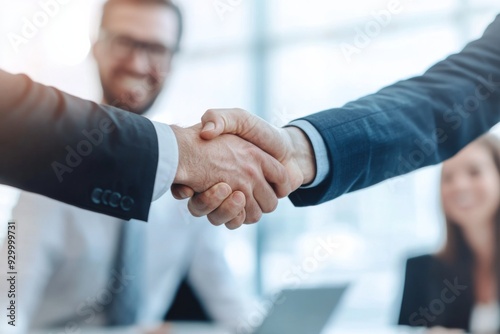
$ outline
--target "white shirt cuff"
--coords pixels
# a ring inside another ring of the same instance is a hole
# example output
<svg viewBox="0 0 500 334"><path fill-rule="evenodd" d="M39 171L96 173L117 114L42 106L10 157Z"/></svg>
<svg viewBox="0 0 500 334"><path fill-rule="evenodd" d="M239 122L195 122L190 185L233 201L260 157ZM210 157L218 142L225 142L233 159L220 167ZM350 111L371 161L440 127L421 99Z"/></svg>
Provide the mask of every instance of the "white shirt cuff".
<svg viewBox="0 0 500 334"><path fill-rule="evenodd" d="M159 157L153 193L153 201L157 200L169 190L174 180L177 171L179 160L179 153L177 141L172 129L168 125L153 121L152 122L155 128L158 139Z"/></svg>
<svg viewBox="0 0 500 334"><path fill-rule="evenodd" d="M288 124L287 126L292 126L296 127L300 129L308 136L313 148L315 156L316 164L316 176L312 183L299 188L303 189L312 188L317 186L325 180L330 171L330 166L328 158L328 152L324 141L322 137L316 128L309 122L305 120L297 120Z"/></svg>

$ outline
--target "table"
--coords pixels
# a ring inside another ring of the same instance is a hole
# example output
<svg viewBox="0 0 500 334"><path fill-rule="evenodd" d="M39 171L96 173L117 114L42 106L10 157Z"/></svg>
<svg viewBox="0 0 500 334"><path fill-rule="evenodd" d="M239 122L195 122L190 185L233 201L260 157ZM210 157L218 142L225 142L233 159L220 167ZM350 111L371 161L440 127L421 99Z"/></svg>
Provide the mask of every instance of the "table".
<svg viewBox="0 0 500 334"><path fill-rule="evenodd" d="M79 331L69 331L62 329L59 330L55 329L43 331L37 331L29 334L144 334L148 333L155 334L233 334L221 328L211 325L196 323L183 323L182 322L165 325L169 327L161 330L153 331L145 329L141 329L136 327L118 328L90 328ZM401 327L371 328L353 324L348 326L326 328L322 334L413 334L424 333L423 329L417 329L405 327Z"/></svg>

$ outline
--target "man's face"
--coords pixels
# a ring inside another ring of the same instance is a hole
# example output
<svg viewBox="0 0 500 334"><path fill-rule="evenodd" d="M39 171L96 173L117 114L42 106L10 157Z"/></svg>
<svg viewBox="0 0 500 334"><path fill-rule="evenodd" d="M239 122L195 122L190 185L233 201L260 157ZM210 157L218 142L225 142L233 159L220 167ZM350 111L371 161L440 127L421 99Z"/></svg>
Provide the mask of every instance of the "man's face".
<svg viewBox="0 0 500 334"><path fill-rule="evenodd" d="M109 8L101 30L100 37L94 46L94 53L98 66L104 97L104 102L130 111L139 114L146 112L154 102L160 93L170 71L172 54L176 46L178 29L178 19L173 10L166 6L158 4L126 4L114 5Z"/></svg>

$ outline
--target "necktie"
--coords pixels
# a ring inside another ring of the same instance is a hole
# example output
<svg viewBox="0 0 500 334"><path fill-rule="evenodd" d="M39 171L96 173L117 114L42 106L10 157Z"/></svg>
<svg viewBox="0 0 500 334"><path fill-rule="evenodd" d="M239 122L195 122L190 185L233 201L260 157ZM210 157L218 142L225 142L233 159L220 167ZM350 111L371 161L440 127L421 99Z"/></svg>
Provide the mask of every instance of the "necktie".
<svg viewBox="0 0 500 334"><path fill-rule="evenodd" d="M108 326L127 326L137 323L141 297L141 278L143 273L144 233L144 223L132 220L124 222L121 231L115 263L115 267L112 271L111 275L118 287L113 292L113 298L107 309Z"/></svg>

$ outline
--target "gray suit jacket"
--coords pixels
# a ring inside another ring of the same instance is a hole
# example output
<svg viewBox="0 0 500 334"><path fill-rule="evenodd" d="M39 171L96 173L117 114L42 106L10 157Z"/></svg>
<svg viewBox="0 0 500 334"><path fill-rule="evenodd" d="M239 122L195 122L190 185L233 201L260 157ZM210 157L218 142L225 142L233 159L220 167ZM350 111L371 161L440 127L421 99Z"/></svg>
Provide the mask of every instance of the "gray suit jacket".
<svg viewBox="0 0 500 334"><path fill-rule="evenodd" d="M82 208L128 220L133 218L147 220L149 210L152 198L158 160L158 141L154 126L150 121L142 117L110 107L103 106L76 98L52 88L37 84L24 75L12 75L0 70L0 183L43 195Z"/></svg>

